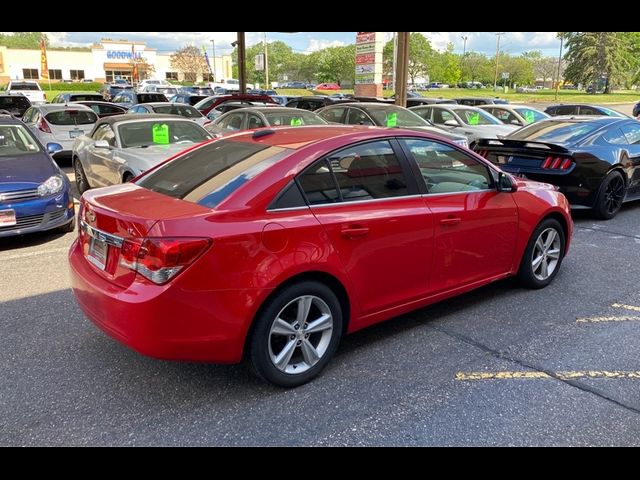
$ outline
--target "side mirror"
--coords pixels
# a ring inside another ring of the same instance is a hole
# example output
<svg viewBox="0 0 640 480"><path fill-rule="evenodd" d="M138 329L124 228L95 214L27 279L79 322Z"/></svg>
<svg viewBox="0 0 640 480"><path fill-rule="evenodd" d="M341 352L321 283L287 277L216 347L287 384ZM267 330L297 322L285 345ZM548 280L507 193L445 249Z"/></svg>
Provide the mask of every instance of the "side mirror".
<svg viewBox="0 0 640 480"><path fill-rule="evenodd" d="M53 154L59 151L63 150L63 148L60 144L56 143L47 143L46 147L49 154Z"/></svg>
<svg viewBox="0 0 640 480"><path fill-rule="evenodd" d="M106 140L98 140L94 142L94 147L97 148L110 149L111 147L109 144Z"/></svg>
<svg viewBox="0 0 640 480"><path fill-rule="evenodd" d="M516 119L512 119L510 123L514 125L520 126L522 125L520 121Z"/></svg>
<svg viewBox="0 0 640 480"><path fill-rule="evenodd" d="M459 126L458 122L456 120L450 119L451 120L446 120L444 123L445 126L455 127Z"/></svg>
<svg viewBox="0 0 640 480"><path fill-rule="evenodd" d="M498 192L517 192L517 185L513 178L509 175L504 172L499 172L497 184L497 188Z"/></svg>

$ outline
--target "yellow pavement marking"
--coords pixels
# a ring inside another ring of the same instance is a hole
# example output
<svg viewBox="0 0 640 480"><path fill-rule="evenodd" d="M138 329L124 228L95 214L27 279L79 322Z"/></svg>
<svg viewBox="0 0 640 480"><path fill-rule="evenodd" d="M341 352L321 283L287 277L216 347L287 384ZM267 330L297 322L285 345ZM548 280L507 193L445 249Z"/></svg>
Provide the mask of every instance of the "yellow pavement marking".
<svg viewBox="0 0 640 480"><path fill-rule="evenodd" d="M622 315L624 316L614 316L592 317L580 318L575 321L581 323L595 323L599 322L620 321L640 321L640 316Z"/></svg>
<svg viewBox="0 0 640 480"><path fill-rule="evenodd" d="M615 303L611 305L613 306L612 307L625 309L635 311L640 311L640 307L636 306L623 304Z"/></svg>
<svg viewBox="0 0 640 480"><path fill-rule="evenodd" d="M465 381L502 379L545 379L556 378L564 380L583 378L617 378L640 379L640 371L605 371L589 370L587 371L564 371L554 372L553 376L544 372L536 371L511 371L489 372L457 372L455 376L455 380Z"/></svg>

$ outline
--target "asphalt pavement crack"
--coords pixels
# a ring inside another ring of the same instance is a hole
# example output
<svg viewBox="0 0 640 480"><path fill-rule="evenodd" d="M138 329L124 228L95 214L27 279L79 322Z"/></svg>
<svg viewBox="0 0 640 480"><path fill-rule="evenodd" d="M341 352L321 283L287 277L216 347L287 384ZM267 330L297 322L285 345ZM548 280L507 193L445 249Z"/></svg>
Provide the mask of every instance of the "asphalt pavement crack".
<svg viewBox="0 0 640 480"><path fill-rule="evenodd" d="M586 385L574 380L560 378L556 373L541 366L531 364L521 359L516 358L494 349L471 338L465 335L450 331L439 326L431 325L426 325L427 327L432 328L442 333L481 350L491 355L496 358L514 363L522 367L547 374L549 377L585 392L592 394L636 414L640 414L640 409L626 404L609 396L599 389Z"/></svg>

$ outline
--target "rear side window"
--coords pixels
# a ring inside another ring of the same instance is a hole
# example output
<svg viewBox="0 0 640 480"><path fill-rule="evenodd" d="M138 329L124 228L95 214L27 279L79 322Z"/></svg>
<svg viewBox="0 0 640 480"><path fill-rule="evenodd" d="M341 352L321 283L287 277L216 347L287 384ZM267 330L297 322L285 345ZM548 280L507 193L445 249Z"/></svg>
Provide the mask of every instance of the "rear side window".
<svg viewBox="0 0 640 480"><path fill-rule="evenodd" d="M50 124L64 126L82 125L93 124L99 119L94 112L90 111L68 110L62 111L52 112L46 115L45 118Z"/></svg>
<svg viewBox="0 0 640 480"><path fill-rule="evenodd" d="M25 110L31 106L30 101L26 97L22 96L12 96L10 97L0 97L0 109L13 109L11 108L25 109Z"/></svg>
<svg viewBox="0 0 640 480"><path fill-rule="evenodd" d="M152 93L141 93L139 94L138 95L138 103L164 102L166 102L167 101L166 97L162 94Z"/></svg>
<svg viewBox="0 0 640 480"><path fill-rule="evenodd" d="M220 140L191 151L175 159L140 179L136 184L150 190L170 196L213 208L248 181L290 153L290 149L258 144Z"/></svg>

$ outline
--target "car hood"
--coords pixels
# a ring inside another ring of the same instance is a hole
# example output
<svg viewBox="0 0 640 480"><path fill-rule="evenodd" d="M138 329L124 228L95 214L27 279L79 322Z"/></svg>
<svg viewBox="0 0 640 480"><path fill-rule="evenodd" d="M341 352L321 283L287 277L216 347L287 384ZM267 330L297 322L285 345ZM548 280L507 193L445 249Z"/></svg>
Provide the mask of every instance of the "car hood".
<svg viewBox="0 0 640 480"><path fill-rule="evenodd" d="M19 186L18 184L27 183L34 183L39 184L53 175L59 172L50 158L45 152L35 154L19 155L12 157L0 157L0 192L5 191L10 191L22 188L29 188L26 186Z"/></svg>

